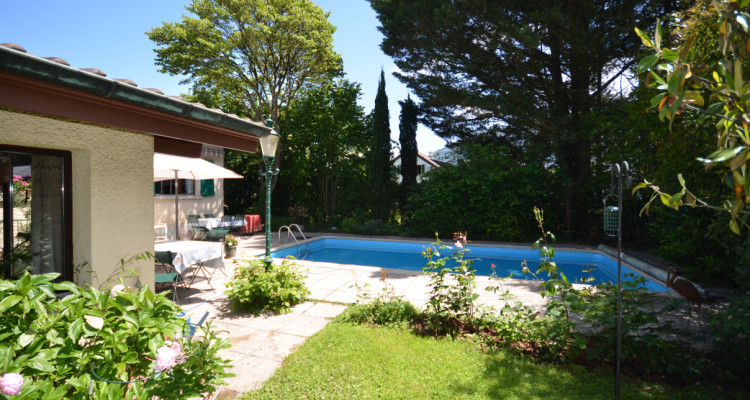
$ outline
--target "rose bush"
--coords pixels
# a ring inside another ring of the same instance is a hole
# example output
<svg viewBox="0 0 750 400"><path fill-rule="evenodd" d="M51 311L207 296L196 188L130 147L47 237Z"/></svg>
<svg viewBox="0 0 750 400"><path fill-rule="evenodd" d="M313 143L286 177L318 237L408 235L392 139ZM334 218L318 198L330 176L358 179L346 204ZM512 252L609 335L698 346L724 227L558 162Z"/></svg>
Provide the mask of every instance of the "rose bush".
<svg viewBox="0 0 750 400"><path fill-rule="evenodd" d="M138 398L180 399L203 396L213 392L227 374L224 370L230 365L217 355L217 351L228 346L228 340L217 338L217 333L207 323L194 338L182 337L186 322L174 316L181 310L163 294L154 294L146 286L137 291L118 286L106 291L93 288L80 288L71 282L53 283L58 274L31 275L27 273L16 281L0 280L0 395L0 399L10 396L14 399L63 399Z"/></svg>

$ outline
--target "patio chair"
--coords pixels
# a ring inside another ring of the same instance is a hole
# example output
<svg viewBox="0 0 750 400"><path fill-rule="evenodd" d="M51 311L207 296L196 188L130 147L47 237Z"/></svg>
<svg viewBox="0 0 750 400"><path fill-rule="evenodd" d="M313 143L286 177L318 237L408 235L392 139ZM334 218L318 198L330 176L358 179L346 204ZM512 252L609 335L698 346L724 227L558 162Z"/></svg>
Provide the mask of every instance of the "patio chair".
<svg viewBox="0 0 750 400"><path fill-rule="evenodd" d="M179 304L177 293L177 286L178 282L183 282L181 276L176 271L172 263L173 257L172 252L168 251L155 251L155 268L157 271L161 268L165 272L159 273L155 273L155 285L164 284L169 284L172 289L173 301Z"/></svg>
<svg viewBox="0 0 750 400"><path fill-rule="evenodd" d="M222 227L230 228L230 231L233 226L234 218L234 216L230 215L226 215L222 216L221 221L219 226Z"/></svg>
<svg viewBox="0 0 750 400"><path fill-rule="evenodd" d="M186 323L184 334L185 338L192 338L195 334L197 328L201 326L206 319L209 313L207 310L196 324L191 322L192 313L187 311L182 311L176 315L177 318L181 318L185 319Z"/></svg>
<svg viewBox="0 0 750 400"><path fill-rule="evenodd" d="M206 233L206 237L205 237L207 241L212 241L216 242L223 241L226 236L229 232L229 228L222 227L220 228L215 228L210 230Z"/></svg>
<svg viewBox="0 0 750 400"><path fill-rule="evenodd" d="M201 240L207 235L208 229L199 225L199 220L198 222L199 216L197 215L188 215L188 222L192 240Z"/></svg>

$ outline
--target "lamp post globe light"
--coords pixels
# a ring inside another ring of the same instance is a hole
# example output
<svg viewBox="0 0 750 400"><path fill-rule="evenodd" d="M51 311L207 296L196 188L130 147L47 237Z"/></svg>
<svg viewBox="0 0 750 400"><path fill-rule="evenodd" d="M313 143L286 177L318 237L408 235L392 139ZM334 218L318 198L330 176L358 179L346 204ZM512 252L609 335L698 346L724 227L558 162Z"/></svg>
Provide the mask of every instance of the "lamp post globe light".
<svg viewBox="0 0 750 400"><path fill-rule="evenodd" d="M259 171L259 174L265 176L266 184L266 216L265 220L266 234L266 248L264 262L266 265L266 270L268 270L272 264L271 251L271 184L273 175L278 173L279 169L272 169L278 143L280 138L277 132L273 129L274 123L272 119L268 118L265 122L271 130L268 134L260 138L260 144L263 157L265 164L265 171Z"/></svg>

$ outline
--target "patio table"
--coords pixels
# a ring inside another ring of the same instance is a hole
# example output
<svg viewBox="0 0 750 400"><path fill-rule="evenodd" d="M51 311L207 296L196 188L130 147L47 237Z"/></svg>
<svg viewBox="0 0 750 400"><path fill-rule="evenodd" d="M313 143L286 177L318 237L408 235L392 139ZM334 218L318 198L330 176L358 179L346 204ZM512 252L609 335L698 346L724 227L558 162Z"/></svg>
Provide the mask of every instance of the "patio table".
<svg viewBox="0 0 750 400"><path fill-rule="evenodd" d="M224 259L223 244L219 242L193 241L183 241L172 240L168 241L161 241L154 244L155 251L171 251L173 255L173 263L175 270L182 276L191 265L197 265L198 267L187 286L189 287L193 282L198 273L201 272L207 280L210 287L213 289L210 280L214 273L207 274L206 267L213 268L214 272L218 269L224 270Z"/></svg>
<svg viewBox="0 0 750 400"><path fill-rule="evenodd" d="M221 218L219 217L211 217L207 218L199 218L198 223L199 225L208 229L213 229L219 227L226 227L227 223L222 223ZM247 222L243 219L235 219L229 227L242 227L246 226Z"/></svg>
<svg viewBox="0 0 750 400"><path fill-rule="evenodd" d="M260 215L255 214L250 216L249 214L244 216L245 225L240 232L247 233L258 231L262 230L261 229L261 222Z"/></svg>

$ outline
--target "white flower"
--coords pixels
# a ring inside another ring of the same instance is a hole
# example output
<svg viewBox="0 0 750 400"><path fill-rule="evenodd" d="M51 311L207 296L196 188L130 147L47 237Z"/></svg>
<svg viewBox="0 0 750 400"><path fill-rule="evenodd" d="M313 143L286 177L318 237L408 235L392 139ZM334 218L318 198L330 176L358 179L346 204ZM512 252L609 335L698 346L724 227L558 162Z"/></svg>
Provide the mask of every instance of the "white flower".
<svg viewBox="0 0 750 400"><path fill-rule="evenodd" d="M15 395L20 393L24 380L22 375L18 373L5 373L0 379L0 393L7 396Z"/></svg>
<svg viewBox="0 0 750 400"><path fill-rule="evenodd" d="M165 346L161 346L157 351L155 363L155 371L160 372L158 371L171 370L177 363L177 352L171 347Z"/></svg>
<svg viewBox="0 0 750 400"><path fill-rule="evenodd" d="M119 293L124 291L127 288L122 284L117 284L119 285L115 285L111 290L110 294L112 297L116 297Z"/></svg>

